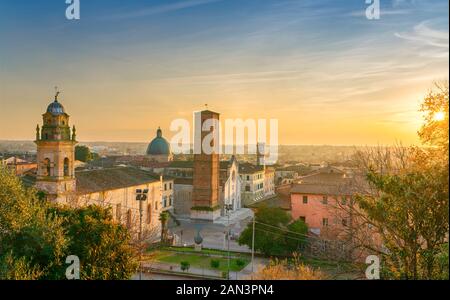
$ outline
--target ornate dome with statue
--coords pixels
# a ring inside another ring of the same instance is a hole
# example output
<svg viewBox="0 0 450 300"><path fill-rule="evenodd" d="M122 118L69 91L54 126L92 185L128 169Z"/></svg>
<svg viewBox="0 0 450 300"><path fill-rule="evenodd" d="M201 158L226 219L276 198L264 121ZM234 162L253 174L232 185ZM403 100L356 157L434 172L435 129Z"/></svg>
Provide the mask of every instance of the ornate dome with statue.
<svg viewBox="0 0 450 300"><path fill-rule="evenodd" d="M47 108L47 112L52 114L53 115L58 115L65 114L65 111L63 105L59 103L57 99L55 99L54 102L50 103Z"/></svg>
<svg viewBox="0 0 450 300"><path fill-rule="evenodd" d="M146 154L151 157L156 161L161 162L165 162L170 161L172 160L172 156L170 148L170 144L168 142L162 135L162 129L158 128L156 137L151 141L147 148Z"/></svg>

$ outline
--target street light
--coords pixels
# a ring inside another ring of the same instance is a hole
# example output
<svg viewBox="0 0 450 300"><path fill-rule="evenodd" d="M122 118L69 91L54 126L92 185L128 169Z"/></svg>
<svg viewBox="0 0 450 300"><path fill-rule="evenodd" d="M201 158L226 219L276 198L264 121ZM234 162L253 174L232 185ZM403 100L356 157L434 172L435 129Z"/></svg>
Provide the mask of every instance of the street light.
<svg viewBox="0 0 450 300"><path fill-rule="evenodd" d="M148 196L149 189L145 188L147 189L136 189L136 200L139 201L139 219L140 217L139 232L138 237L140 249L142 246L142 224L143 210L142 203L147 200ZM142 256L142 249L139 250L140 257L139 262L140 271L139 276L139 280L142 280L142 262L141 264Z"/></svg>
<svg viewBox="0 0 450 300"><path fill-rule="evenodd" d="M228 255L228 261L227 259L228 267L228 271L227 278L229 281L230 277L230 234L231 230L230 225L230 213L229 213L233 208L232 204L225 204L224 206L227 213L228 225L227 241Z"/></svg>

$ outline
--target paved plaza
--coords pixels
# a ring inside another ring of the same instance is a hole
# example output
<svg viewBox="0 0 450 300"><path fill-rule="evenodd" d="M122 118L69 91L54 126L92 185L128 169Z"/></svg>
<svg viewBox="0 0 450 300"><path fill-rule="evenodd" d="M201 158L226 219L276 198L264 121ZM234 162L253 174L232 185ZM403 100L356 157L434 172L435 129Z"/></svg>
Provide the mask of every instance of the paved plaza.
<svg viewBox="0 0 450 300"><path fill-rule="evenodd" d="M192 220L188 218L179 218L180 225L175 227L170 228L170 231L177 236L176 243L177 246L190 245L194 245L194 238L199 230L203 240L203 247L214 249L227 250L228 246L226 240L226 233L229 227L231 233L229 246L231 251L247 252L251 252L251 249L244 245L242 246L238 245L237 240L240 234L252 220L253 216L253 212L248 209L243 209L238 213L230 216L230 222L228 227L228 217L222 217L214 223L205 221Z"/></svg>

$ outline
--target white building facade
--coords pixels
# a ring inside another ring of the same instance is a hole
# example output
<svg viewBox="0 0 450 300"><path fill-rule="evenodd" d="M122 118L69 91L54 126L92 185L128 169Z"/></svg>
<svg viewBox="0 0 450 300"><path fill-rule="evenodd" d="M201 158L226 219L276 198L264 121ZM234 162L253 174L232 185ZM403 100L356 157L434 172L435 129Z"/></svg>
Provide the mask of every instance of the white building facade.
<svg viewBox="0 0 450 300"><path fill-rule="evenodd" d="M242 207L241 200L241 179L239 175L239 166L237 161L235 157L233 156L230 161L226 170L227 174L226 180L222 186L222 198L223 204L227 205L231 205L232 211L237 211Z"/></svg>
<svg viewBox="0 0 450 300"><path fill-rule="evenodd" d="M239 169L242 182L241 189L242 201L244 205L250 205L256 202L263 200L265 197L264 187L265 175L265 170L263 166L257 166L247 163L240 165Z"/></svg>

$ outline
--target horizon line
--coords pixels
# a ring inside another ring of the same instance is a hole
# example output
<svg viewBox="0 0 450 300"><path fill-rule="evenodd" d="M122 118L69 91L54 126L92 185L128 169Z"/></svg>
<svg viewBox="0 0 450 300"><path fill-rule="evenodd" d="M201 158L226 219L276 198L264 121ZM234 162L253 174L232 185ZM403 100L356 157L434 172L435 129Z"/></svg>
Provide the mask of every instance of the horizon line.
<svg viewBox="0 0 450 300"><path fill-rule="evenodd" d="M323 146L346 147L366 147L389 146L404 146L401 141L399 143L387 144L378 143L376 144L330 144L324 143L316 144L312 143L298 144L278 144L278 146ZM97 143L119 143L126 144L124 143L133 144L148 144L152 141L93 141L78 141L77 140L78 144ZM5 142L35 142L32 140L21 139L15 140L4 140L0 139L0 143ZM425 146L419 143L420 144L408 144L411 146ZM243 146L247 146L250 144L245 144ZM232 145L235 146L240 146L242 145ZM222 146L227 146L226 144ZM265 144L270 145L271 144ZM188 144L191 145L193 144Z"/></svg>

